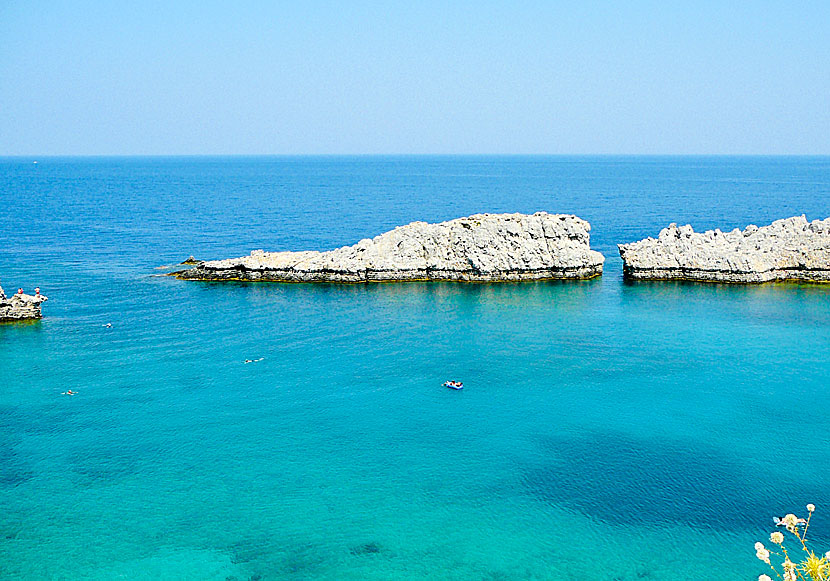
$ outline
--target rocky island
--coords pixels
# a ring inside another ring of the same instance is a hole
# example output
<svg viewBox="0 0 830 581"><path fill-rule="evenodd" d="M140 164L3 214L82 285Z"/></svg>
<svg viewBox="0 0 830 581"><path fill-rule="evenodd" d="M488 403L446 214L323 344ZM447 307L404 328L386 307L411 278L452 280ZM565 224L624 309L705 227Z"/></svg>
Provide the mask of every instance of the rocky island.
<svg viewBox="0 0 830 581"><path fill-rule="evenodd" d="M809 222L804 215L778 220L762 228L751 224L743 230L735 229L729 232L717 230L695 233L690 225L679 227L674 223L661 231L657 239L651 238L618 246L624 265L624 276L629 279L682 280L739 283L758 283L789 280L794 281L830 282L830 218Z"/></svg>
<svg viewBox="0 0 830 581"><path fill-rule="evenodd" d="M48 299L40 293L37 288L35 295L23 294L22 289L8 298L0 285L0 322L6 322L38 319L42 318L41 309L41 303Z"/></svg>
<svg viewBox="0 0 830 581"><path fill-rule="evenodd" d="M368 282L434 280L478 282L592 278L601 274L604 257L589 247L590 223L575 216L538 212L532 215L516 214L479 214L435 224L414 222L352 245L329 251L271 252L255 250L247 257L201 262L191 269L170 273L181 279L219 281L332 282Z"/></svg>

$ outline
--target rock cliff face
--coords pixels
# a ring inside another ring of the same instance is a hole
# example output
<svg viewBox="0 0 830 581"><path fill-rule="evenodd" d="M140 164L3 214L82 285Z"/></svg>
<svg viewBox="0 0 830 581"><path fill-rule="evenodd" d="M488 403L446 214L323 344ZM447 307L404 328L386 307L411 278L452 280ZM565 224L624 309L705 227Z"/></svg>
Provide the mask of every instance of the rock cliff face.
<svg viewBox="0 0 830 581"><path fill-rule="evenodd" d="M415 222L353 245L325 252L264 252L258 249L245 257L200 263L192 269L171 273L182 279L219 281L224 280L301 282L350 282L436 280L471 281L508 281L546 279L590 278L601 274L604 257L589 247L590 223L571 215L554 215L540 212L532 215L514 214L480 214L436 224Z"/></svg>
<svg viewBox="0 0 830 581"><path fill-rule="evenodd" d="M41 309L41 303L48 299L44 296L39 294L31 295L19 293L15 294L7 298L1 286L0 288L0 322L16 321L42 318Z"/></svg>
<svg viewBox="0 0 830 581"><path fill-rule="evenodd" d="M738 229L725 233L718 230L695 233L690 225L678 227L675 223L662 230L657 239L651 238L628 244L618 245L624 264L624 276L633 279L668 279L744 283L757 283L787 280L830 282L830 218L808 222L803 215L776 221L765 227L748 226L742 231Z"/></svg>

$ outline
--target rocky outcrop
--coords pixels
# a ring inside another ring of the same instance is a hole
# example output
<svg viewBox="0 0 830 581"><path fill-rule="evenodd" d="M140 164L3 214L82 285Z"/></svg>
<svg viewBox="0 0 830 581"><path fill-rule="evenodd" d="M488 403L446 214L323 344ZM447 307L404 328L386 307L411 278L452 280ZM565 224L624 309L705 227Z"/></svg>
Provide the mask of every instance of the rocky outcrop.
<svg viewBox="0 0 830 581"><path fill-rule="evenodd" d="M41 303L47 300L47 297L40 294L38 289L35 295L30 295L20 292L16 293L10 297L6 296L1 286L0 289L0 322L18 321L25 320L38 319L42 318L41 309Z"/></svg>
<svg viewBox="0 0 830 581"><path fill-rule="evenodd" d="M514 214L480 214L436 224L415 222L353 245L329 251L275 252L253 251L249 257L203 262L191 269L171 274L183 279L220 281L227 280L296 282L351 282L433 280L472 281L504 281L590 278L601 274L604 257L589 247L589 223L573 215L554 215L541 212L532 215Z"/></svg>
<svg viewBox="0 0 830 581"><path fill-rule="evenodd" d="M657 239L651 238L628 244L618 245L624 264L624 275L631 279L668 279L744 283L758 283L787 280L830 282L830 218L808 222L803 215L776 221L765 227L748 226L742 231L738 229L728 232L718 230L695 233L690 225L678 227L675 223L661 231Z"/></svg>

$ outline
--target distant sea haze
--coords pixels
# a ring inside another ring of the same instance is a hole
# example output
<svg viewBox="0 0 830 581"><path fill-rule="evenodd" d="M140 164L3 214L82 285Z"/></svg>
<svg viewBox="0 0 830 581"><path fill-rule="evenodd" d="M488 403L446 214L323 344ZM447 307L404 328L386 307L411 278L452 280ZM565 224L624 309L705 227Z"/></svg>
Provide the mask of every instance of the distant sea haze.
<svg viewBox="0 0 830 581"><path fill-rule="evenodd" d="M752 579L765 572L752 547L772 530L772 516L818 506L811 528L819 550L830 550L830 392L830 287L818 285L735 286L669 283L623 283L617 244L657 235L669 222L726 230L804 213L810 219L830 217L830 158L814 157L366 157L88 158L0 158L0 280L6 289L39 287L50 299L38 324L0 325L0 577L14 579L520 579L649 580ZM415 221L436 222L480 212L540 212L576 214L592 223L591 246L607 257L602 279L512 284L301 285L185 282L161 276L157 266L269 250L327 250ZM446 380L464 381L462 392L441 387Z"/></svg>

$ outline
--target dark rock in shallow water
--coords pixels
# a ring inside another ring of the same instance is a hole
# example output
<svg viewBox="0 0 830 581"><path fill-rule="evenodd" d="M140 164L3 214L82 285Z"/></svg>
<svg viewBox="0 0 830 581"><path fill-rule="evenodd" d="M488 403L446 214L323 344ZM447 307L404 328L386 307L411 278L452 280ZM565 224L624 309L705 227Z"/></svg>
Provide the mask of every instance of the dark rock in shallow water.
<svg viewBox="0 0 830 581"><path fill-rule="evenodd" d="M191 255L185 260L180 263L182 265L195 265L200 264L204 261L201 261L196 259Z"/></svg>
<svg viewBox="0 0 830 581"><path fill-rule="evenodd" d="M377 543L372 542L364 544L352 548L350 551L352 555L358 555L375 554L381 552L381 547Z"/></svg>
<svg viewBox="0 0 830 581"><path fill-rule="evenodd" d="M679 439L640 437L609 431L596 431L579 437L559 438L542 437L538 439L543 460L536 464L530 463L521 467L521 479L526 491L539 500L569 507L595 519L616 525L684 526L706 530L753 531L769 520L770 500L763 490L786 491L786 498L796 499L821 497L820 490L791 481L787 475L769 474L745 459L729 456L719 448ZM757 482L765 482L764 490L757 489ZM827 534L817 528L816 535Z"/></svg>
<svg viewBox="0 0 830 581"><path fill-rule="evenodd" d="M315 577L315 572L323 566L327 559L327 553L315 543L305 543L286 548L283 558L278 562L279 570L276 577L281 578L290 577L303 578L311 578Z"/></svg>
<svg viewBox="0 0 830 581"><path fill-rule="evenodd" d="M234 280L288 282L359 282L431 280L472 281L478 282L592 278L601 274L605 257L589 248L589 223L573 215L556 215L539 212L533 215L513 214L480 214L436 224L415 222L353 245L329 251L275 252L253 251L250 256L200 263L192 269L171 273L182 279L220 281Z"/></svg>

